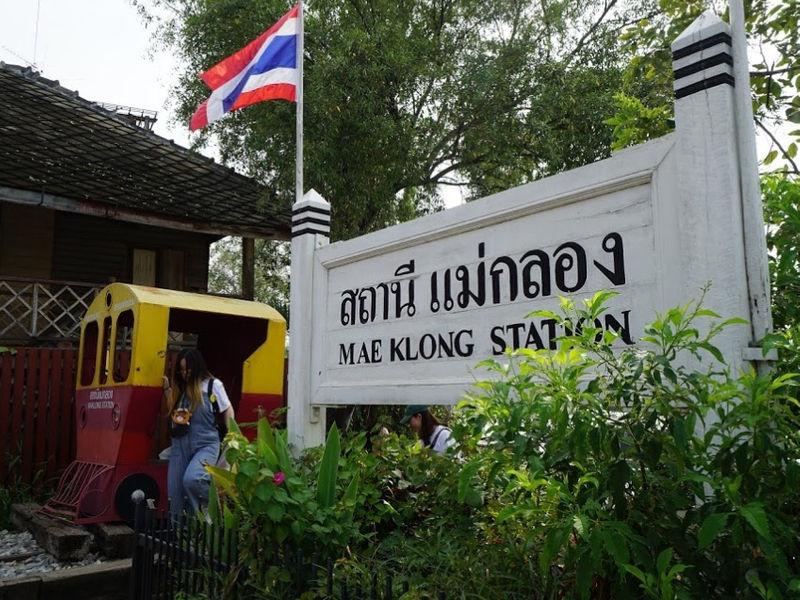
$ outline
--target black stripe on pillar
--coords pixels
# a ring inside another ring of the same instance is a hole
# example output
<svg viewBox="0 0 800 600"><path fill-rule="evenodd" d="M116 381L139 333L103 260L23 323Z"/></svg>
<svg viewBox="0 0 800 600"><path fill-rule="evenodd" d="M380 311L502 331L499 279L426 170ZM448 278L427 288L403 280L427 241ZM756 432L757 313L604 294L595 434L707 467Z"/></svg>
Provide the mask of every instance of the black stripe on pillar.
<svg viewBox="0 0 800 600"><path fill-rule="evenodd" d="M713 46L724 43L730 45L733 43L731 37L728 33L722 32L708 38L700 40L690 45L675 51L671 54L674 61Z"/></svg>
<svg viewBox="0 0 800 600"><path fill-rule="evenodd" d="M308 227L298 230L293 230L291 234L292 237L296 237L305 234L309 233L314 234L329 235L329 230L320 230L312 227Z"/></svg>
<svg viewBox="0 0 800 600"><path fill-rule="evenodd" d="M676 90L675 91L675 98L679 99L710 88L725 84L735 87L735 81L733 76L726 73L722 73Z"/></svg>
<svg viewBox="0 0 800 600"><path fill-rule="evenodd" d="M711 67L723 64L733 65L733 61L732 57L729 53L723 52L688 65L674 71L674 80L676 81L680 79Z"/></svg>
<svg viewBox="0 0 800 600"><path fill-rule="evenodd" d="M322 219L311 217L305 217L300 219L292 221L292 227L294 227L304 223L312 223L321 225L326 226L330 226L330 219Z"/></svg>
<svg viewBox="0 0 800 600"><path fill-rule="evenodd" d="M305 212L318 213L316 214L326 215L330 216L330 209L312 206L306 206L299 208L292 211L293 216L301 214Z"/></svg>

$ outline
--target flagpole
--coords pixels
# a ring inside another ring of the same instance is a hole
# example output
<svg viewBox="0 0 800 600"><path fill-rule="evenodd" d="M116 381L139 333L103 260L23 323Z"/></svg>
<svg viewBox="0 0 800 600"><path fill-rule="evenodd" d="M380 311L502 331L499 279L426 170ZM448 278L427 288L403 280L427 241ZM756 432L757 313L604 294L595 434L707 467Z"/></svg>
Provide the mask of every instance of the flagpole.
<svg viewBox="0 0 800 600"><path fill-rule="evenodd" d="M296 53L296 62L298 70L298 81L296 91L296 197L296 202L301 202L304 193L303 174L303 72L304 40L304 9L302 0L298 1L298 19L299 35L297 40Z"/></svg>

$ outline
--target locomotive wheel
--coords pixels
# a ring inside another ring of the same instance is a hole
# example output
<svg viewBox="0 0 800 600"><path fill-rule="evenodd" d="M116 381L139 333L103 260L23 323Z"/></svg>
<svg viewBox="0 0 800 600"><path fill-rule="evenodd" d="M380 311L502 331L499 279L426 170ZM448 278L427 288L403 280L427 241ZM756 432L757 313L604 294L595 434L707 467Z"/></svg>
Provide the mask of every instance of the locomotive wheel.
<svg viewBox="0 0 800 600"><path fill-rule="evenodd" d="M137 473L128 476L118 485L115 497L115 509L120 518L129 525L134 523L135 506L131 497L134 491L139 490L143 491L145 499L153 499L157 506L160 494L159 488L155 480L147 474Z"/></svg>

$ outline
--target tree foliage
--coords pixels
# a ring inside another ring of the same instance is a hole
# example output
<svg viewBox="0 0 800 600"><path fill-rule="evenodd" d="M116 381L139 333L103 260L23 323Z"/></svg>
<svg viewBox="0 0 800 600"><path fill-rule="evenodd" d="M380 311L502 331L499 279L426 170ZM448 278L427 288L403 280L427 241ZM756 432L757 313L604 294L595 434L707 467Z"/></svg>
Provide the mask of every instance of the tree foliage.
<svg viewBox="0 0 800 600"><path fill-rule="evenodd" d="M771 140L771 148L764 158L765 165L772 165L777 158L782 159L780 169L800 175L796 159L800 136L800 8L796 0L745 0L746 26L751 54L754 49L759 57L751 67L751 88L756 126ZM615 127L615 148L662 135L669 130L670 124L663 118L648 118L650 110L670 113L673 100L671 42L705 10L712 9L727 19L727 0L660 0L648 16L624 31L621 38L632 57L624 74L621 94L618 98L618 111L612 123ZM781 134L782 130L788 134L789 142Z"/></svg>
<svg viewBox="0 0 800 600"><path fill-rule="evenodd" d="M463 185L472 196L480 196L602 158L609 153L612 132L602 121L614 115L613 94L621 85L622 58L618 41L619 32L645 14L653 0L586 2L579 0L540 1L526 0L311 0L306 4L305 113L305 188L315 188L332 203L332 238L348 238L437 209L441 205L440 186ZM286 0L154 0L152 4L167 10L170 18L162 20L156 38L183 58L184 67L176 87L178 117L184 121L209 92L196 75L244 45L287 10ZM291 203L294 189L294 106L274 101L237 112L210 127L196 141L201 144L215 136L224 160L237 163L277 191L282 202Z"/></svg>
<svg viewBox="0 0 800 600"><path fill-rule="evenodd" d="M777 371L781 373L800 372L800 307L796 301L800 292L800 182L784 174L773 174L762 178L761 184L763 193L770 267L772 311L775 333L767 337L764 345L778 349Z"/></svg>
<svg viewBox="0 0 800 600"><path fill-rule="evenodd" d="M290 249L287 243L259 239L255 241L255 265L254 298L259 301L271 305L288 318L289 292L288 270ZM240 295L242 291L241 272L242 250L240 238L226 237L212 245L209 272L208 288L210 292L229 295Z"/></svg>

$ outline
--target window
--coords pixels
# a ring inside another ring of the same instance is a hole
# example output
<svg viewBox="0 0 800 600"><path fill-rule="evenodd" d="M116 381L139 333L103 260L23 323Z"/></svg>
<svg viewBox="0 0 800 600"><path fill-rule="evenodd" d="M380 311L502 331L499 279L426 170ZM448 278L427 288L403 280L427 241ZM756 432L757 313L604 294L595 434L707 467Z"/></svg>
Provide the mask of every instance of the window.
<svg viewBox="0 0 800 600"><path fill-rule="evenodd" d="M115 382L124 382L128 379L130 372L133 341L134 315L132 310L126 310L117 316L115 339L114 369L113 378Z"/></svg>
<svg viewBox="0 0 800 600"><path fill-rule="evenodd" d="M100 379L100 383L103 384L107 383L108 379L108 373L109 357L111 350L111 330L112 320L110 316L107 316L103 322L103 333L101 354Z"/></svg>
<svg viewBox="0 0 800 600"><path fill-rule="evenodd" d="M82 359L80 380L82 385L87 386L93 383L95 373L97 353L98 329L98 325L96 321L92 321L86 325L83 332L82 347Z"/></svg>
<svg viewBox="0 0 800 600"><path fill-rule="evenodd" d="M157 254L155 250L135 249L133 251L132 279L132 283L141 285L152 286L156 286L156 260Z"/></svg>

